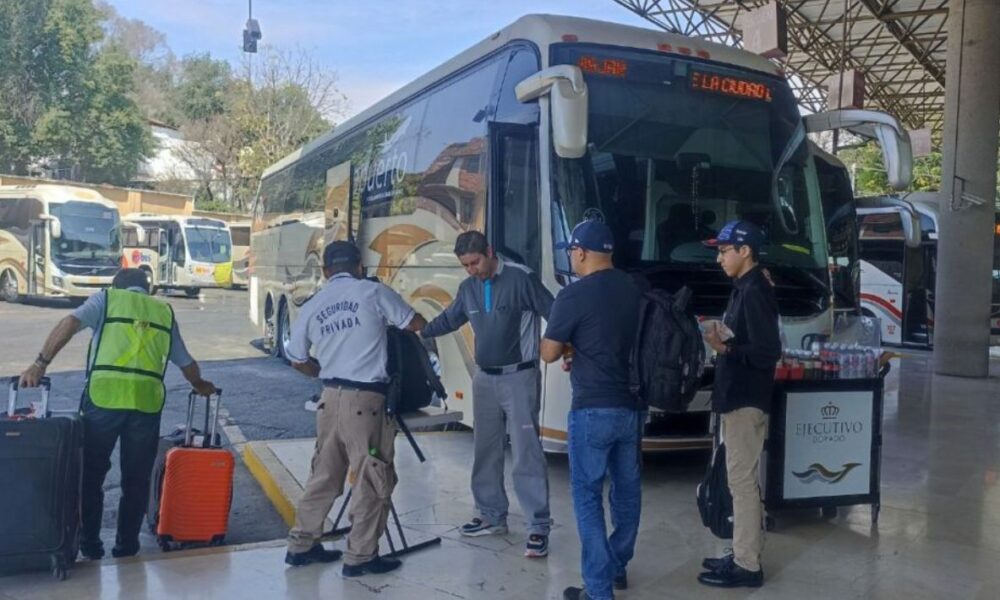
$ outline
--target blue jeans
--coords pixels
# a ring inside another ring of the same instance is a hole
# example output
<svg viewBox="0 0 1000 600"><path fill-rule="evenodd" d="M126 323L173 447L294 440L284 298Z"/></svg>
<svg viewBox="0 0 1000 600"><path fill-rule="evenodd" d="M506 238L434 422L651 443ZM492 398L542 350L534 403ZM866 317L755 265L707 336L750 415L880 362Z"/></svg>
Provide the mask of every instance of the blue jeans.
<svg viewBox="0 0 1000 600"><path fill-rule="evenodd" d="M568 442L571 488L582 550L581 570L587 595L595 600L613 599L613 578L625 574L627 564L633 556L640 518L641 500L640 441L645 412L622 408L575 409L569 413ZM603 488L606 475L610 476L610 502L611 520L614 530L609 538L606 531L603 504Z"/></svg>

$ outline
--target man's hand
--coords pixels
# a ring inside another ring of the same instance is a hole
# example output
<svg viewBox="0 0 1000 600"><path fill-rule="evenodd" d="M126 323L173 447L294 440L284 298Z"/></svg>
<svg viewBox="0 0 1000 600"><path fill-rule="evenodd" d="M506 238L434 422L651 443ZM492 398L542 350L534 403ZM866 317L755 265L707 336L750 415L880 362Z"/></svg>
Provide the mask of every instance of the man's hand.
<svg viewBox="0 0 1000 600"><path fill-rule="evenodd" d="M321 369L318 362L315 358L311 357L307 362L291 362L293 368L307 376L315 378L319 377Z"/></svg>
<svg viewBox="0 0 1000 600"><path fill-rule="evenodd" d="M202 379L202 380L191 382L193 388L198 394L206 397L214 394L218 391L212 382Z"/></svg>
<svg viewBox="0 0 1000 600"><path fill-rule="evenodd" d="M725 344L722 340L718 327L716 325L717 323L713 322L711 327L704 333L704 338L710 347L718 353L724 353L726 348Z"/></svg>
<svg viewBox="0 0 1000 600"><path fill-rule="evenodd" d="M30 366L22 372L19 382L19 387L26 388L30 388L37 387L45 373L45 368L36 363Z"/></svg>

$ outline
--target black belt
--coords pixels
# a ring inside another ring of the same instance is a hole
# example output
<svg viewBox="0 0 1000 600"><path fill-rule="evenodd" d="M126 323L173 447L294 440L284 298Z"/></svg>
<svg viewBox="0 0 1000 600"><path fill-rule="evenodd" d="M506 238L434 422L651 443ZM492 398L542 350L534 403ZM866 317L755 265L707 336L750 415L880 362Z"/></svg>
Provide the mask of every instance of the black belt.
<svg viewBox="0 0 1000 600"><path fill-rule="evenodd" d="M480 370L484 373L490 375L499 375L510 374L537 367L537 361L528 361L513 365L502 367L480 367Z"/></svg>
<svg viewBox="0 0 1000 600"><path fill-rule="evenodd" d="M354 390L379 393L385 395L388 391L388 384L381 382L359 382L336 378L322 380L325 387L350 389Z"/></svg>

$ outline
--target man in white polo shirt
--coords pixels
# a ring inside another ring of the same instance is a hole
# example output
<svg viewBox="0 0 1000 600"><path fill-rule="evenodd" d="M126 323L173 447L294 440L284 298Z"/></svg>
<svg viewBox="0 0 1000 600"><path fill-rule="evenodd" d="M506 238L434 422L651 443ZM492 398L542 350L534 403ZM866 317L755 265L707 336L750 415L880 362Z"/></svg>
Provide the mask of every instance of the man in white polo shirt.
<svg viewBox="0 0 1000 600"><path fill-rule="evenodd" d="M397 480L393 465L395 426L385 411L385 399L388 386L386 329L391 326L418 332L427 323L394 290L378 282L363 279L360 250L352 243L339 241L326 246L324 253L325 286L303 306L293 326L288 356L297 370L323 380L324 390L317 407L317 439L310 477L298 506L295 524L289 535L286 563L295 566L338 560L342 552L324 549L320 542L324 521L342 491L349 470L357 475L349 512L352 528L348 537L343 576L354 577L369 573L384 573L400 567L400 561L378 557L378 541L385 529L393 489Z"/></svg>

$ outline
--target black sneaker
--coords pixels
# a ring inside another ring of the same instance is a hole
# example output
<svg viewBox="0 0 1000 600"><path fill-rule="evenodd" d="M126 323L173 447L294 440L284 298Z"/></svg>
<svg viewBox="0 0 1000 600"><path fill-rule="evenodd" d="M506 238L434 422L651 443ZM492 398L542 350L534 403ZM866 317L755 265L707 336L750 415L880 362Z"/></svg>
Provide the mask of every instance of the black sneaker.
<svg viewBox="0 0 1000 600"><path fill-rule="evenodd" d="M460 532L463 536L472 537L476 537L488 535L502 535L507 533L508 529L506 525L492 525L479 518L475 518L461 527Z"/></svg>
<svg viewBox="0 0 1000 600"><path fill-rule="evenodd" d="M356 577L368 574L381 574L389 572L399 568L402 564L401 560L379 557L378 556L368 562L357 565L350 565L344 564L342 571L343 577Z"/></svg>
<svg viewBox="0 0 1000 600"><path fill-rule="evenodd" d="M726 564L734 560L734 556L731 552L727 552L723 557L715 558L707 558L703 559L702 566L705 569L709 571L717 571L723 567Z"/></svg>
<svg viewBox="0 0 1000 600"><path fill-rule="evenodd" d="M341 558L342 552L338 550L326 550L320 543L316 543L309 551L299 553L287 552L285 559L286 564L297 567L317 563L331 563L336 561Z"/></svg>
<svg viewBox="0 0 1000 600"><path fill-rule="evenodd" d="M117 543L112 549L111 553L114 558L122 558L134 556L138 554L140 549L140 544L137 542L133 544L129 544Z"/></svg>
<svg viewBox="0 0 1000 600"><path fill-rule="evenodd" d="M616 590L623 591L628 589L628 585L627 572L613 578L613 588Z"/></svg>
<svg viewBox="0 0 1000 600"><path fill-rule="evenodd" d="M94 544L81 543L79 550L81 555L86 559L91 560L101 560L105 555L104 545L99 542Z"/></svg>
<svg viewBox="0 0 1000 600"><path fill-rule="evenodd" d="M575 587L571 586L564 589L563 596L563 600L590 600L590 597L586 593L586 592L583 588Z"/></svg>
<svg viewBox="0 0 1000 600"><path fill-rule="evenodd" d="M547 556L548 552L548 535L533 534L529 536L524 556L530 558L539 558Z"/></svg>
<svg viewBox="0 0 1000 600"><path fill-rule="evenodd" d="M762 569L755 571L750 571L740 566L734 560L726 562L718 571L708 571L703 573L698 576L698 582L709 586L726 588L745 587L761 587L763 583L763 574Z"/></svg>

